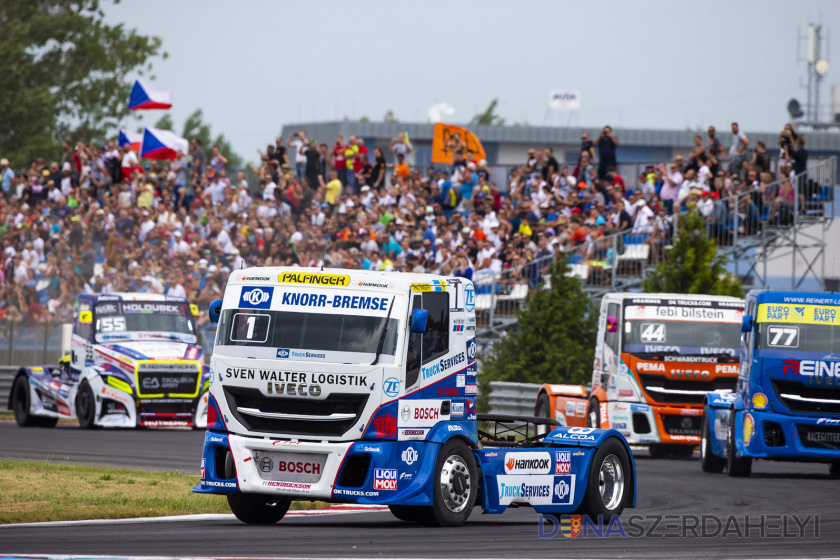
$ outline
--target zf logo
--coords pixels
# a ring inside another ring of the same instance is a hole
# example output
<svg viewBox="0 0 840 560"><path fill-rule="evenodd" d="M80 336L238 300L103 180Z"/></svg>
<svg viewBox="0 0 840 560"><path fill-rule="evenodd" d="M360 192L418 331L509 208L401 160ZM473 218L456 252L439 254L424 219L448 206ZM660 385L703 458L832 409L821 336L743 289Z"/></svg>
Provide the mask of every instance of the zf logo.
<svg viewBox="0 0 840 560"><path fill-rule="evenodd" d="M241 294L239 305L242 308L253 308L266 309L270 308L270 304L273 293L273 287L265 287L263 288L244 288Z"/></svg>
<svg viewBox="0 0 840 560"><path fill-rule="evenodd" d="M464 290L465 302L465 308L467 312L473 312L475 307L475 292L472 284L466 286Z"/></svg>
<svg viewBox="0 0 840 560"><path fill-rule="evenodd" d="M396 378L390 377L384 381L383 386L383 390L386 395L390 397L394 397L398 395L399 391L400 383Z"/></svg>

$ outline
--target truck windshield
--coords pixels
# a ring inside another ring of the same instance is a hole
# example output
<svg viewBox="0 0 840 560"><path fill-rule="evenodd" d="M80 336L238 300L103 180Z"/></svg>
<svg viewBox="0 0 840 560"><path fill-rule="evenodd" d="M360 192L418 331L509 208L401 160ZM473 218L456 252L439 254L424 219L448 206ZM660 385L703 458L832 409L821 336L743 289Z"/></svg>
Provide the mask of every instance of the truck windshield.
<svg viewBox="0 0 840 560"><path fill-rule="evenodd" d="M789 323L757 322L756 349L766 349L807 352L817 352L825 354L840 354L840 326L815 324Z"/></svg>
<svg viewBox="0 0 840 560"><path fill-rule="evenodd" d="M220 317L216 346L237 346L264 347L289 350L295 349L328 352L346 352L375 354L386 317L330 314L287 312L271 310L244 310L228 309L223 311ZM398 330L398 319L390 318L382 352L383 355L395 356ZM294 355L286 357L299 357Z"/></svg>
<svg viewBox="0 0 840 560"><path fill-rule="evenodd" d="M132 338L132 333L144 333L148 335L152 333L157 337L182 339L184 334L194 342L196 337L195 327L188 303L180 303L149 301L108 301L97 303L95 307L95 330L97 338L100 342Z"/></svg>
<svg viewBox="0 0 840 560"><path fill-rule="evenodd" d="M736 357L740 351L740 310L728 309L658 306L628 306L625 311L625 317L623 337L623 351L630 353L672 353L688 355L693 354L724 354Z"/></svg>

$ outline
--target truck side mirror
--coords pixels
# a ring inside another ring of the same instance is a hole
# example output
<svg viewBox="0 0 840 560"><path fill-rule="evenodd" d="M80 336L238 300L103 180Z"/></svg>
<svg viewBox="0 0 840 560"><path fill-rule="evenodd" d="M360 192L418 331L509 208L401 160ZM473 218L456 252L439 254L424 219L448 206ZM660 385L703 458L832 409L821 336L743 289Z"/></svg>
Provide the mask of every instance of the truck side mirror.
<svg viewBox="0 0 840 560"><path fill-rule="evenodd" d="M618 318L614 316L608 316L607 319L607 332L613 333L618 331Z"/></svg>
<svg viewBox="0 0 840 560"><path fill-rule="evenodd" d="M218 323L221 310L222 306L222 302L221 298L216 300L212 301L208 309L209 317L211 323Z"/></svg>
<svg viewBox="0 0 840 560"><path fill-rule="evenodd" d="M753 325L752 326L753 319L753 315L744 315L742 318L741 328L741 332L748 333L752 331Z"/></svg>
<svg viewBox="0 0 840 560"><path fill-rule="evenodd" d="M414 309L411 318L410 333L426 333L427 328L428 311L423 309Z"/></svg>

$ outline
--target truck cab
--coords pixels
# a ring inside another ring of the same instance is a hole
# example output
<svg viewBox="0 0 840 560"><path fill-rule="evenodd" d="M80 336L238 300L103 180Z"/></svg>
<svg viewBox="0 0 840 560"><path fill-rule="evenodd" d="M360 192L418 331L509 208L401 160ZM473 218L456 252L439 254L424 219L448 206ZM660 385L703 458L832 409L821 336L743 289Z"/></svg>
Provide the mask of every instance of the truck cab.
<svg viewBox="0 0 840 560"><path fill-rule="evenodd" d="M703 469L708 472L721 472L726 468L730 476L749 476L753 459L821 462L829 464L832 476L840 476L840 295L834 293L754 290L748 293L742 325L740 373L735 394L725 396L709 394L705 400L701 456Z"/></svg>
<svg viewBox="0 0 840 560"><path fill-rule="evenodd" d="M447 527L464 523L480 496L483 509L498 514L511 505L533 504L535 508L572 508L583 502L587 476L578 477L577 492L572 485L577 467L587 471L603 440L609 440L610 457L621 457L622 485L611 507L624 508L634 495L632 460L627 449L616 450L618 434L563 434L564 440L588 448L562 464L562 480L555 480L553 457L543 448L538 466L517 466L516 457L525 459L529 449L520 449L525 441L498 437L480 429L476 409L477 381L474 298L473 283L459 278L351 270L266 267L233 272L222 299L211 304L210 316L219 321L213 356L207 428L197 492L226 494L233 513L245 523L274 523L283 517L292 500L321 500L388 505L397 518ZM541 447L560 446L559 439L539 442ZM502 451L490 439L515 448ZM534 489L521 490L526 479L532 481Z"/></svg>

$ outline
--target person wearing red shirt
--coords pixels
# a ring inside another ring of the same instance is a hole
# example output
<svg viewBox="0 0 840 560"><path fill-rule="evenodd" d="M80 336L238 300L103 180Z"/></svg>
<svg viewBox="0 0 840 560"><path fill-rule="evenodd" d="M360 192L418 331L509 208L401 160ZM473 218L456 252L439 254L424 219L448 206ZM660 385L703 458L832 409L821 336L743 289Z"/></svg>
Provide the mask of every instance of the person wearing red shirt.
<svg viewBox="0 0 840 560"><path fill-rule="evenodd" d="M347 183L347 170L346 153L347 147L344 143L342 135L337 135L335 144L332 149L333 160L335 169L342 187L346 187Z"/></svg>

